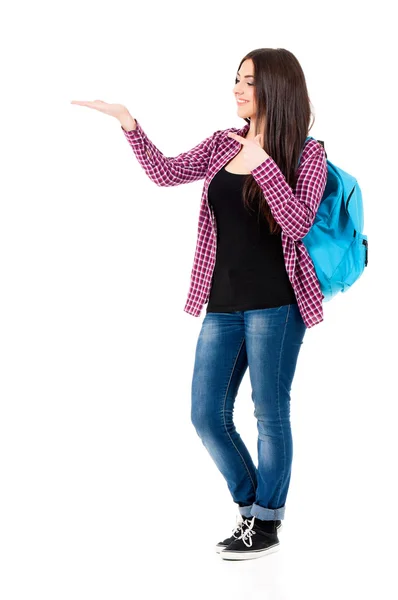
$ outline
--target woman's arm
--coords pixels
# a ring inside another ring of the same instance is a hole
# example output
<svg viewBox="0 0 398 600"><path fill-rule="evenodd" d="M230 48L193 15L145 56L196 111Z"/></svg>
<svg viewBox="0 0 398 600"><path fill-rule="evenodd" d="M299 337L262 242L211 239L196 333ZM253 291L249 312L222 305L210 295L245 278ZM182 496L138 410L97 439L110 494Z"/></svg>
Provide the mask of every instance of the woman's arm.
<svg viewBox="0 0 398 600"><path fill-rule="evenodd" d="M325 152L322 146L315 140L309 140L306 145L299 168L298 177L294 194L292 189L288 184L283 174L273 159L269 157L251 172L256 181L262 189L273 216L284 232L295 241L302 239L309 231L313 223L326 186L327 178L327 165Z"/></svg>
<svg viewBox="0 0 398 600"><path fill-rule="evenodd" d="M211 155L218 137L222 130L217 131L189 151L180 154L176 157L165 157L162 153L149 139L137 121L130 114L127 108L121 104L107 103L101 100L87 101L81 101L75 100L70 103L84 106L101 112L117 118L121 125L122 130L134 152L139 162L151 180L160 186L172 186L201 179L206 176Z"/></svg>
<svg viewBox="0 0 398 600"><path fill-rule="evenodd" d="M204 178L207 172L210 158L218 136L222 130L217 131L190 150L182 153L175 157L165 157L163 153L158 149L145 133L137 120L131 117L130 121L120 120L122 130L134 153L138 161L150 179L159 186L174 186L199 180ZM130 130L126 130L123 126L124 124L127 128L134 127L134 121L136 127Z"/></svg>

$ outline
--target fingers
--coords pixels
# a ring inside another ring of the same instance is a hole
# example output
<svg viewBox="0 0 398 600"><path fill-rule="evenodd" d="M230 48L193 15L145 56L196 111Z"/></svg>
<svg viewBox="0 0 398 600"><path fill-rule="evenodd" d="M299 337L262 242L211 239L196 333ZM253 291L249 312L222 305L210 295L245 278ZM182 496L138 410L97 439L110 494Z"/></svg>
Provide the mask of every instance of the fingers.
<svg viewBox="0 0 398 600"><path fill-rule="evenodd" d="M228 132L228 137L231 137L235 139L241 143L243 144L248 142L247 141L244 137L243 137L236 134L232 132Z"/></svg>
<svg viewBox="0 0 398 600"><path fill-rule="evenodd" d="M97 107L96 105L100 104L101 105L105 104L104 101L100 100L97 100L93 101L71 101L71 104L73 104L90 107L94 108L98 108Z"/></svg>
<svg viewBox="0 0 398 600"><path fill-rule="evenodd" d="M238 141L243 145L248 145L254 142L258 145L262 145L263 134L257 134L253 140L249 140L239 135L232 132L228 132L228 136Z"/></svg>

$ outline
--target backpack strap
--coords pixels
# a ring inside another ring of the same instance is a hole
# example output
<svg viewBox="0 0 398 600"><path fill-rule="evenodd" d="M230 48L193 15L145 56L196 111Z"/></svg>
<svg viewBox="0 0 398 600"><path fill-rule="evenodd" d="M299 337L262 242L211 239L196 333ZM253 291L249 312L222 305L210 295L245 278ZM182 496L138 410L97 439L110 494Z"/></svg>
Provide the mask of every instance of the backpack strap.
<svg viewBox="0 0 398 600"><path fill-rule="evenodd" d="M327 155L324 144L324 141L318 140L317 139L318 143L320 143L321 144L325 152L325 155L327 159Z"/></svg>

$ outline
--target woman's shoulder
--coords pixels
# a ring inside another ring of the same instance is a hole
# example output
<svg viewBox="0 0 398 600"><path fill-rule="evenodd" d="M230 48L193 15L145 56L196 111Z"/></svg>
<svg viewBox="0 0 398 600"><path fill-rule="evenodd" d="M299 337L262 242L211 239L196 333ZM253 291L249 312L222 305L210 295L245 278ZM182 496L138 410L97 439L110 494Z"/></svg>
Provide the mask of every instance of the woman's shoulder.
<svg viewBox="0 0 398 600"><path fill-rule="evenodd" d="M325 154L325 151L323 145L315 139L311 138L312 139L307 140L303 149L302 155L302 159L305 160L311 157L316 156L317 156L322 153Z"/></svg>

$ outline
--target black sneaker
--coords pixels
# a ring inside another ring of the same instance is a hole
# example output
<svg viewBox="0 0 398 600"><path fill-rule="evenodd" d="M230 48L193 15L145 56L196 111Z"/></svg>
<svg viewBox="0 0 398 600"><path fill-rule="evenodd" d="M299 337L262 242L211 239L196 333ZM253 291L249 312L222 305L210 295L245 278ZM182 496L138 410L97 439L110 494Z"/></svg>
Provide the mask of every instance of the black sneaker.
<svg viewBox="0 0 398 600"><path fill-rule="evenodd" d="M280 545L277 533L276 521L262 521L254 517L251 519L246 519L244 528L241 536L235 539L225 548L219 553L220 557L225 560L242 560L258 558L275 552L279 550Z"/></svg>
<svg viewBox="0 0 398 600"><path fill-rule="evenodd" d="M236 517L236 526L232 533L232 536L228 537L223 541L218 543L215 547L217 553L219 553L223 550L232 542L236 539L240 538L246 527L250 527L251 522L254 517L244 517L240 515L240 518ZM282 524L281 520L276 520L276 528L278 532L282 529Z"/></svg>

